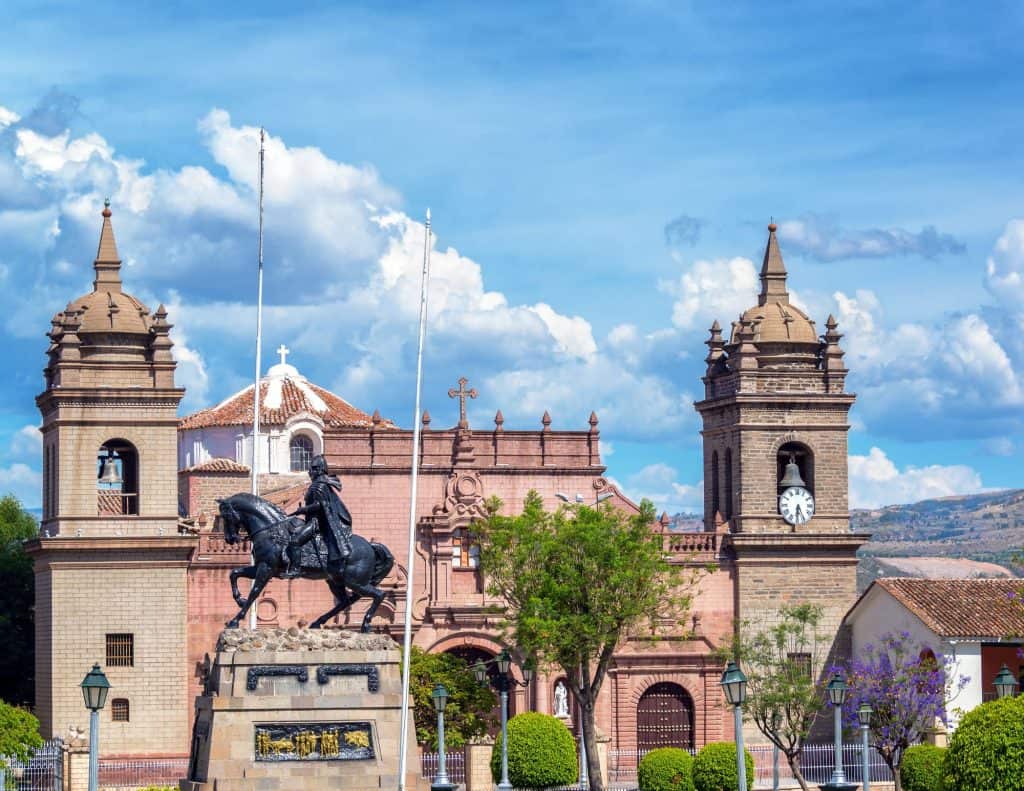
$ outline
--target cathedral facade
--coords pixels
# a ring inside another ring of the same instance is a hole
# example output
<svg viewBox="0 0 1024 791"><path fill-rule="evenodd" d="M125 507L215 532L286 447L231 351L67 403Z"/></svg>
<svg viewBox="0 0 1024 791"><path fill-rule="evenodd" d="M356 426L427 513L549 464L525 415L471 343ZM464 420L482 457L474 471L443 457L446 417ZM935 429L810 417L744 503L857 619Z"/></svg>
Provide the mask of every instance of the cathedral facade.
<svg viewBox="0 0 1024 791"><path fill-rule="evenodd" d="M251 386L208 409L180 419L167 312L161 306L153 313L123 290L109 207L103 213L94 289L53 317L44 390L36 401L43 416L44 510L40 538L30 544L36 572L37 710L46 737L85 721L77 683L97 660L113 685L102 747L105 755L185 755L194 698L200 687L204 658L237 608L230 594L229 571L250 561L247 547L231 546L213 529L217 498L251 489L254 453L260 494L290 512L302 500L311 456L322 453L341 482L356 533L389 546L397 558L373 626L401 638L406 596L412 596L414 644L430 652L452 652L471 660L500 652L498 602L488 597L469 529L495 495L514 513L533 489L554 509L564 501L609 504L634 513L637 506L604 477L598 417L592 413L574 429L557 428L547 412L533 429L507 428L500 410L490 426L470 426L465 406L476 394L463 378L446 395L460 402L460 421L454 427L435 427L424 412L421 429L416 552L406 557L414 433L375 413L369 414L303 377L281 346L281 358L260 382L260 434L254 439L251 422L255 392ZM658 642L639 635L618 647L601 699L597 718L613 749L632 751L668 745L696 747L732 736L731 718L718 687L723 667L713 652L727 643L736 618L771 619L782 602L822 603L833 631L854 599L856 549L864 538L849 534L846 481L846 418L854 397L845 391L840 337L831 316L820 336L809 318L790 303L774 226L770 227L757 304L739 318L726 339L717 321L710 334L704 399L696 405L704 421L705 521L703 532L672 532L666 517L654 524L673 563L715 567L701 579L687 624L663 624ZM311 621L334 605L322 582L273 579L254 611L257 625L285 627ZM513 694L512 709L574 715L558 674L542 675ZM364 610L359 602L334 625L357 625Z"/></svg>

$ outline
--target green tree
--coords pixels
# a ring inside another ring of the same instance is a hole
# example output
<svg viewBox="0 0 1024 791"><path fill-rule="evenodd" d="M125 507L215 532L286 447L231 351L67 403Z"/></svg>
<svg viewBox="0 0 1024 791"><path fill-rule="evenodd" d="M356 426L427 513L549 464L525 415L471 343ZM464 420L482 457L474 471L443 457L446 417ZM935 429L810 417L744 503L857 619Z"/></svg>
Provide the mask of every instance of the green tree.
<svg viewBox="0 0 1024 791"><path fill-rule="evenodd" d="M496 704L495 694L489 688L478 683L465 660L450 653L428 653L417 647L412 648L410 676L418 743L437 749L437 717L431 696L435 684L441 683L448 689L449 697L445 713L446 747L460 747L467 741L486 733L491 722L491 714Z"/></svg>
<svg viewBox="0 0 1024 791"><path fill-rule="evenodd" d="M5 648L0 654L0 698L19 704L30 704L34 698L34 580L32 560L24 551L23 542L38 535L38 525L34 517L24 509L17 498L10 494L0 499L0 580L4 581L0 589L0 642Z"/></svg>
<svg viewBox="0 0 1024 791"><path fill-rule="evenodd" d="M28 759L30 752L44 743L39 733L39 720L26 709L14 706L0 700L0 756L13 756L23 761Z"/></svg>
<svg viewBox="0 0 1024 791"><path fill-rule="evenodd" d="M628 515L607 505L594 508L581 505L546 512L539 494L532 490L527 494L523 512L515 516L499 515L500 501L491 500L489 518L477 526L476 535L481 551L481 569L486 576L488 592L505 600L506 631L519 648L546 666L560 668L579 709L591 783L596 791L603 791L595 735L596 702L618 643L647 623L653 636L655 619L670 617L681 624L691 600L691 590L703 570L684 562L671 562L665 555L662 536L651 528L655 520L653 506L645 500L637 515Z"/></svg>
<svg viewBox="0 0 1024 791"><path fill-rule="evenodd" d="M748 678L748 691L744 712L771 743L777 746L786 759L796 780L804 791L810 788L801 771L801 751L810 733L813 723L825 706L825 696L820 680L829 647L828 638L818 630L824 613L820 605L798 604L781 608L777 622L756 627L747 622L741 623L731 652Z"/></svg>

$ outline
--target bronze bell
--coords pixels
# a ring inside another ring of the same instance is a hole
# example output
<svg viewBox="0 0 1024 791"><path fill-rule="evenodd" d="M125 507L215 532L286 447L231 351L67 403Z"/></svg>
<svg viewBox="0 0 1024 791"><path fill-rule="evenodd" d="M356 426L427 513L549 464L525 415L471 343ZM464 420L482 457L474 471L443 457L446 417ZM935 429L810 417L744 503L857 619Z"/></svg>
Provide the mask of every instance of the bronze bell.
<svg viewBox="0 0 1024 791"><path fill-rule="evenodd" d="M805 483L800 474L799 468L795 461L795 459L791 454L790 459L786 466L783 478L779 483L780 488L799 487L805 487Z"/></svg>
<svg viewBox="0 0 1024 791"><path fill-rule="evenodd" d="M103 460L102 469L98 481L103 484L114 485L122 483L122 478L118 473L115 461L113 457L108 457Z"/></svg>

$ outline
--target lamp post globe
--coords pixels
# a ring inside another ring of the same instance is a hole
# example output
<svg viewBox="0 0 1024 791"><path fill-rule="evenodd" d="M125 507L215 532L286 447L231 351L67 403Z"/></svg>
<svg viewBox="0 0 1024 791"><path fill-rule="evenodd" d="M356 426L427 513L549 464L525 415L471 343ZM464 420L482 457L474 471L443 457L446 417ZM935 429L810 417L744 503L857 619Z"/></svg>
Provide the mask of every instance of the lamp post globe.
<svg viewBox="0 0 1024 791"><path fill-rule="evenodd" d="M831 703L837 708L841 708L845 702L848 690L847 684L840 673L836 672L827 686L827 692Z"/></svg>
<svg viewBox="0 0 1024 791"><path fill-rule="evenodd" d="M82 681L81 687L86 708L90 711L89 770L89 791L98 791L98 753L99 731L99 711L103 708L111 685L97 662Z"/></svg>
<svg viewBox="0 0 1024 791"><path fill-rule="evenodd" d="M999 698L1012 697L1016 695L1019 684L1006 664L1004 664L997 675L994 681L994 685Z"/></svg>

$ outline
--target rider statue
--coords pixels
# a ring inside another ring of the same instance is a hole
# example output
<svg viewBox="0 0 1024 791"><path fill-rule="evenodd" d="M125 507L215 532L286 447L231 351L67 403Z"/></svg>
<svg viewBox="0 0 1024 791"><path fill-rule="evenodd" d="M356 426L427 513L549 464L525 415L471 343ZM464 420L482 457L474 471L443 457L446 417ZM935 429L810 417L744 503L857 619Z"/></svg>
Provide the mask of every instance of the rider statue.
<svg viewBox="0 0 1024 791"><path fill-rule="evenodd" d="M327 474L327 462L321 454L312 459L309 471L311 482L305 496L305 504L289 516L305 515L305 525L291 537L287 549L289 568L281 577L288 579L299 577L301 573L301 547L319 532L328 548L328 564L344 563L351 554L352 519L348 510L340 498L341 483L338 479Z"/></svg>

